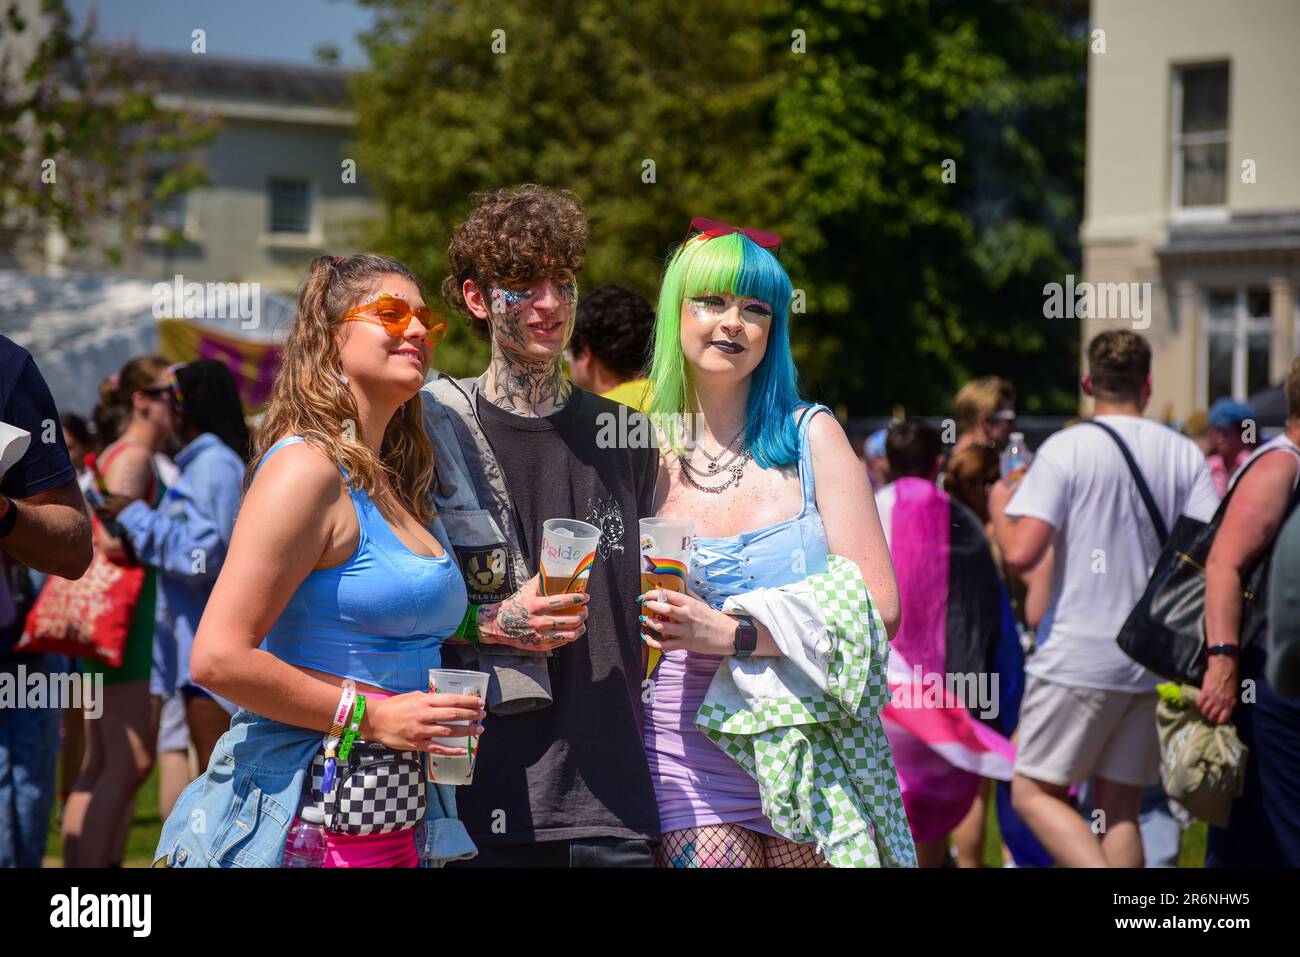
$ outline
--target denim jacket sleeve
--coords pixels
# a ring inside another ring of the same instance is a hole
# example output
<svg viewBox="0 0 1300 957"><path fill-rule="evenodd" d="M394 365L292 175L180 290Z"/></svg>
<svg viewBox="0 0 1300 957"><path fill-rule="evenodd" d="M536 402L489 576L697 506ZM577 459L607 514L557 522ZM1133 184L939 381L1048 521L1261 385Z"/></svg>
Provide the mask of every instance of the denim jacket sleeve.
<svg viewBox="0 0 1300 957"><path fill-rule="evenodd" d="M280 867L289 830L298 809L307 767L320 741L320 732L290 726L241 710L216 746L207 771L183 790L165 824L154 856L156 867ZM478 852L456 816L454 791L446 785L430 788L425 820L425 840L420 852L421 866L442 866L446 861L474 856Z"/></svg>
<svg viewBox="0 0 1300 957"><path fill-rule="evenodd" d="M137 555L142 562L167 572L213 583L224 561L239 503L239 478L219 469L214 475L204 471L205 461L199 458L186 469L178 483L168 490L157 509L151 509L142 502L130 503L117 518L126 532Z"/></svg>

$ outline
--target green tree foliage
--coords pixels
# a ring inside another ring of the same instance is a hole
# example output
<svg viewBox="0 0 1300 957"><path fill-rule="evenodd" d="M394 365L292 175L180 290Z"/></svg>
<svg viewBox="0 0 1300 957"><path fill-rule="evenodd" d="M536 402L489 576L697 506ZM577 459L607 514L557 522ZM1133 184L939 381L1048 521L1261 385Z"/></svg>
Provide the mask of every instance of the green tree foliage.
<svg viewBox="0 0 1300 957"><path fill-rule="evenodd" d="M916 413L947 410L956 387L969 376L996 372L1012 377L1029 409L1064 409L1072 405L1078 327L1042 318L1042 285L1075 269L1081 193L1086 5L1079 0L1027 4L945 0L711 0L629 4L596 0L456 0L431 7L415 0L362 0L376 9L377 26L365 39L372 66L355 80L360 165L383 202L384 218L372 241L437 284L445 273L446 242L477 190L531 181L566 187L582 196L593 221L585 286L617 281L653 294L666 255L684 236L692 214L781 232L783 261L806 298L806 312L792 317L796 356L808 393L863 415L903 402ZM455 320L437 364L459 374L481 369L486 352ZM955 162L955 182L944 180L944 160Z"/></svg>
<svg viewBox="0 0 1300 957"><path fill-rule="evenodd" d="M63 0L42 0L38 3L0 0L0 170L0 225L14 234L38 235L47 227L56 227L74 247L95 242L109 261L120 261L123 244L134 241L150 204L205 182L205 172L191 152L212 137L213 127L200 117L160 107L133 73L133 51L124 47L104 47L94 43L94 22L77 31ZM94 229L105 222L115 226L111 234Z"/></svg>

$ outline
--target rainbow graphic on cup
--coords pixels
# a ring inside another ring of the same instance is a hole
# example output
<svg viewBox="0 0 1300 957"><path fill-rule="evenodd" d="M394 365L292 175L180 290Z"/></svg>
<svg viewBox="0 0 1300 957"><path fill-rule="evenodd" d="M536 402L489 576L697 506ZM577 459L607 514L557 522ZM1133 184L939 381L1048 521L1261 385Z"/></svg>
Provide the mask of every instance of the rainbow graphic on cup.
<svg viewBox="0 0 1300 957"><path fill-rule="evenodd" d="M539 563L540 591L543 596L585 592L590 572L594 564L601 533L595 526L573 519L549 519L544 522Z"/></svg>
<svg viewBox="0 0 1300 957"><path fill-rule="evenodd" d="M648 587L655 588L664 587L679 591L684 591L687 576L688 566L686 562L674 559L664 558L653 558L647 554L642 556L643 565L642 572L643 578L650 577L657 578L665 576L677 579L677 588L672 584L653 584Z"/></svg>
<svg viewBox="0 0 1300 957"><path fill-rule="evenodd" d="M579 561L571 573L566 577L559 575L552 575L547 569L545 563L539 561L539 570L541 578L541 593L546 595L585 592L587 579L594 562L597 553L593 550Z"/></svg>
<svg viewBox="0 0 1300 957"><path fill-rule="evenodd" d="M691 551L694 534L694 520L659 517L640 520L641 586L643 594L659 589L684 593L687 589ZM662 654L658 649L648 647L646 676L651 675ZM654 629L646 627L645 632L653 637ZM661 616L650 615L656 620L663 620Z"/></svg>

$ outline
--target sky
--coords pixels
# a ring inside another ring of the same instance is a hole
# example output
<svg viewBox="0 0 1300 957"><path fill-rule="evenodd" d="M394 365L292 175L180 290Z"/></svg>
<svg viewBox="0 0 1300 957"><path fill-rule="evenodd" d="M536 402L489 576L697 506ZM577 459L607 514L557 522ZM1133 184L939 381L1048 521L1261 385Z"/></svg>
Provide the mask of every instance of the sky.
<svg viewBox="0 0 1300 957"><path fill-rule="evenodd" d="M80 25L93 7L98 11L97 33L103 40L134 40L141 49L189 52L194 28L205 29L207 54L305 64L316 62L312 53L319 44L332 43L339 48L344 66L364 66L364 55L354 36L372 24L374 14L349 0L65 0Z"/></svg>

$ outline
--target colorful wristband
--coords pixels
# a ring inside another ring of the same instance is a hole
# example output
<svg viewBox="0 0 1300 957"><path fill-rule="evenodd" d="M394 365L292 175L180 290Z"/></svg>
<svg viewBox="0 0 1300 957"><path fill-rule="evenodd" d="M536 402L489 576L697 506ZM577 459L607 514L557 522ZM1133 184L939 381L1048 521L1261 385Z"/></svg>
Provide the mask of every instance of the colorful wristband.
<svg viewBox="0 0 1300 957"><path fill-rule="evenodd" d="M322 793L329 793L332 789L335 778L337 764L336 753L344 730L343 725L353 708L357 694L355 684L352 680L348 679L343 682L340 700L335 710L331 727L323 742L325 756L322 783Z"/></svg>
<svg viewBox="0 0 1300 957"><path fill-rule="evenodd" d="M360 728L366 707L366 698L364 694L357 694L356 700L350 723L344 732L338 756L339 760L347 760L353 745L359 734Z"/></svg>
<svg viewBox="0 0 1300 957"><path fill-rule="evenodd" d="M479 638L477 620L479 612L482 606L470 604L453 638L472 644L479 644Z"/></svg>

